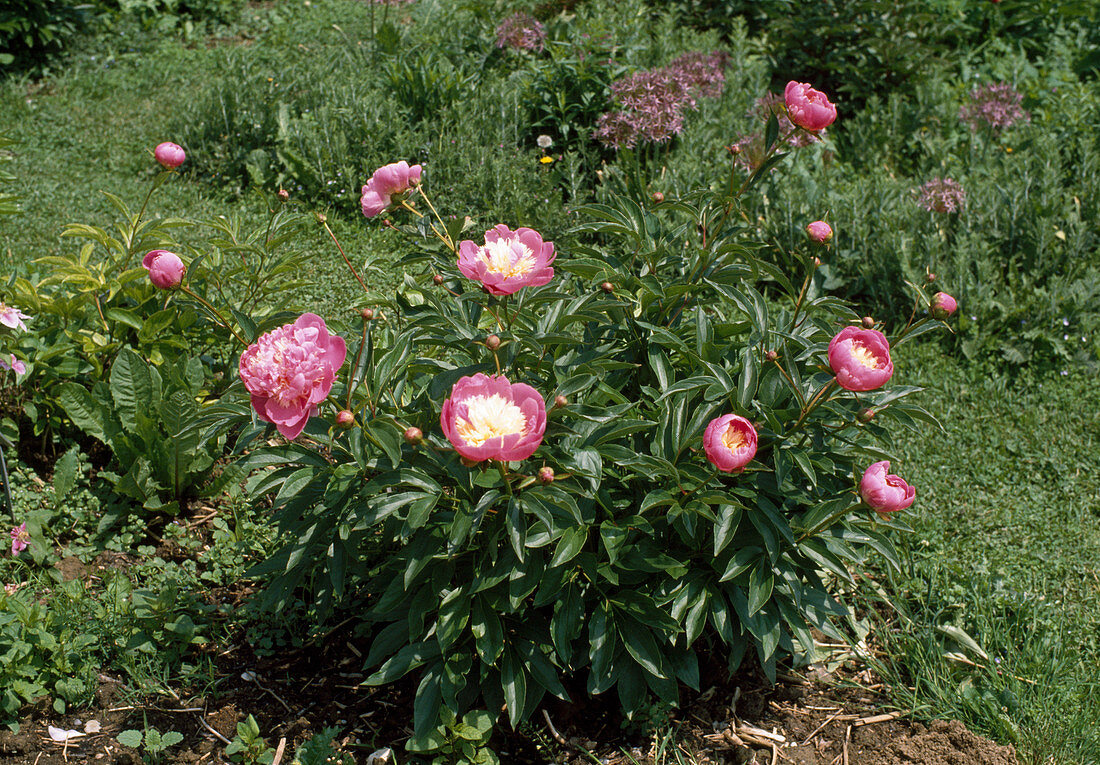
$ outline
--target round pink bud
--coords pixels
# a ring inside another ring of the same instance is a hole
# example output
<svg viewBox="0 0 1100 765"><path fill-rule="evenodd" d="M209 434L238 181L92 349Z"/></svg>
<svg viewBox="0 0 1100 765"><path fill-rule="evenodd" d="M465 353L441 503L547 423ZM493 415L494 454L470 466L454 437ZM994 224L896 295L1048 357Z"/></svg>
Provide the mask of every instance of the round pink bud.
<svg viewBox="0 0 1100 765"><path fill-rule="evenodd" d="M336 416L336 426L343 429L351 428L355 423L355 418L353 413L348 410L340 410Z"/></svg>
<svg viewBox="0 0 1100 765"><path fill-rule="evenodd" d="M437 286L444 284L444 276L437 274L435 274L432 279L434 284Z"/></svg>
<svg viewBox="0 0 1100 765"><path fill-rule="evenodd" d="M141 264L147 269L151 281L158 289L174 289L179 287L181 283L186 270L184 263L176 254L166 250L152 250L145 255Z"/></svg>
<svg viewBox="0 0 1100 765"><path fill-rule="evenodd" d="M363 308L360 312L361 319L366 322L372 321L374 317L374 313L373 309L369 308Z"/></svg>
<svg viewBox="0 0 1100 765"><path fill-rule="evenodd" d="M934 295L931 304L931 312L934 319L943 320L954 314L957 309L957 303L955 299L947 293L939 292Z"/></svg>
<svg viewBox="0 0 1100 765"><path fill-rule="evenodd" d="M837 112L835 106L830 102L825 94L812 88L809 84L790 81L786 87L784 97L787 114L792 123L810 132L817 132L827 127L837 118Z"/></svg>
<svg viewBox="0 0 1100 765"><path fill-rule="evenodd" d="M553 468L546 466L538 470L538 480L541 485L550 485L555 479L555 474Z"/></svg>
<svg viewBox="0 0 1100 765"><path fill-rule="evenodd" d="M652 193L652 198L653 202L658 203L658 204L663 202L665 197L663 193L659 191Z"/></svg>
<svg viewBox="0 0 1100 765"><path fill-rule="evenodd" d="M890 463L886 461L881 461L871 465L865 472L860 482L859 491L862 500L876 512L885 517L887 514L908 508L915 500L915 488L909 485L897 475L888 474Z"/></svg>
<svg viewBox="0 0 1100 765"><path fill-rule="evenodd" d="M886 337L880 331L849 326L840 331L831 341L828 348L828 358L830 367L836 376L837 383L846 390L861 392L877 389L887 382L893 375L893 366Z"/></svg>
<svg viewBox="0 0 1100 765"><path fill-rule="evenodd" d="M757 433L751 422L745 418L735 414L727 414L711 421L707 426L704 433L704 450L708 459L719 471L740 473L756 454L758 440Z"/></svg>
<svg viewBox="0 0 1100 765"><path fill-rule="evenodd" d="M612 294L614 290L614 286L611 282L605 281L600 286L602 291L608 294Z"/></svg>
<svg viewBox="0 0 1100 765"><path fill-rule="evenodd" d="M565 396L561 395L557 395L554 399L554 408L565 408L568 404L568 400Z"/></svg>
<svg viewBox="0 0 1100 765"><path fill-rule="evenodd" d="M413 446L419 445L423 440L423 433L419 428L413 427L408 427L404 433L404 440L409 444Z"/></svg>
<svg viewBox="0 0 1100 765"><path fill-rule="evenodd" d="M289 194L287 190L283 188L280 188L277 195L281 201L286 202L289 198Z"/></svg>
<svg viewBox="0 0 1100 765"><path fill-rule="evenodd" d="M171 170L180 166L186 160L186 155L182 147L172 142L163 142L156 147L154 151L154 155L157 162L161 164L164 168Z"/></svg>
<svg viewBox="0 0 1100 765"><path fill-rule="evenodd" d="M491 334L485 339L485 344L488 349L492 351L496 351L500 347L501 343L501 339L496 334Z"/></svg>
<svg viewBox="0 0 1100 765"><path fill-rule="evenodd" d="M773 362L777 360L779 356L777 352L773 350L769 350L766 354L766 361Z"/></svg>
<svg viewBox="0 0 1100 765"><path fill-rule="evenodd" d="M866 316L861 319L861 325L866 329L874 329L876 321L872 318L874 317Z"/></svg>
<svg viewBox="0 0 1100 765"><path fill-rule="evenodd" d="M929 272L926 276L926 280L928 283L932 283L936 280L937 276L935 273Z"/></svg>
<svg viewBox="0 0 1100 765"><path fill-rule="evenodd" d="M875 411L870 407L859 410L856 415L856 419L861 423L865 424L870 422L875 415Z"/></svg>
<svg viewBox="0 0 1100 765"><path fill-rule="evenodd" d="M820 244L824 244L830 241L833 237L833 231L829 225L824 221L818 220L807 225L806 229L811 240Z"/></svg>

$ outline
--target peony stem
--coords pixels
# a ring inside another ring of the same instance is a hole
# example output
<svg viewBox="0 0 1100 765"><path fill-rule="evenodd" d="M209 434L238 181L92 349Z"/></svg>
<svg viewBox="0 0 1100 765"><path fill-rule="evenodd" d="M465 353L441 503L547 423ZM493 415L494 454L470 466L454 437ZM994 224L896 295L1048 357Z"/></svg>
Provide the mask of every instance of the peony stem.
<svg viewBox="0 0 1100 765"><path fill-rule="evenodd" d="M796 539L797 544L829 527L838 520L847 514L858 509L864 504L858 501L855 505L845 507L832 514L809 530L805 531L801 536Z"/></svg>
<svg viewBox="0 0 1100 765"><path fill-rule="evenodd" d="M824 386L815 395L808 404L804 407L800 416L791 430L797 430L805 420L808 415L822 402L825 393L830 390L836 383L835 377Z"/></svg>
<svg viewBox="0 0 1100 765"><path fill-rule="evenodd" d="M502 479L506 487L509 497L513 496L513 489L507 475L505 464L501 461L496 461L496 464Z"/></svg>
<svg viewBox="0 0 1100 765"><path fill-rule="evenodd" d="M197 301L208 311L213 315L220 324L230 331L233 336L244 346L248 347L249 343L245 340L240 335L215 307L195 292L185 285L181 285L180 290Z"/></svg>
<svg viewBox="0 0 1100 765"><path fill-rule="evenodd" d="M329 226L326 218L323 214L315 213L318 220L332 239L350 271L363 288L365 292L369 293L367 286L350 261L341 245Z"/></svg>

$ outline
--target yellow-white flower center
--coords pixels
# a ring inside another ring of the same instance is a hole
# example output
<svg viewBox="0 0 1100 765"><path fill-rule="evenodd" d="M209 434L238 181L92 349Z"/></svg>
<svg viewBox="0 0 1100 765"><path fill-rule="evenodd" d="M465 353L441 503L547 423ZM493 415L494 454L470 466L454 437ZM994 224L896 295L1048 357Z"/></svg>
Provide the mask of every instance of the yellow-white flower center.
<svg viewBox="0 0 1100 765"><path fill-rule="evenodd" d="M748 445L748 441L743 431L730 425L726 430L722 437L723 445L732 452L734 452L744 448Z"/></svg>
<svg viewBox="0 0 1100 765"><path fill-rule="evenodd" d="M510 400L498 394L487 396L476 396L465 399L467 418L457 417L456 428L460 437L470 446L480 446L490 439L525 432L527 427L526 418L518 406Z"/></svg>
<svg viewBox="0 0 1100 765"><path fill-rule="evenodd" d="M851 357L863 367L875 369L879 367L879 360L873 352L859 342L854 341L851 345Z"/></svg>
<svg viewBox="0 0 1100 765"><path fill-rule="evenodd" d="M518 240L499 239L488 243L480 249L480 257L486 265L488 271L509 278L523 275L531 271L535 266L535 258L531 249Z"/></svg>

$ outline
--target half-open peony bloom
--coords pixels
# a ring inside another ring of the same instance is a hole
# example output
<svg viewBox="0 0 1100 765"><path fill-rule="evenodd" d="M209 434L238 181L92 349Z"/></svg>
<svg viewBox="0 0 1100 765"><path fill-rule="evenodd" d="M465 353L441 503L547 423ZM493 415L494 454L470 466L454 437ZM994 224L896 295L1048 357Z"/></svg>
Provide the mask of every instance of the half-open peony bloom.
<svg viewBox="0 0 1100 765"><path fill-rule="evenodd" d="M374 217L392 204L392 197L407 192L411 186L419 184L422 171L421 164L410 166L404 160L384 166L376 170L372 177L362 188L361 205L362 213L367 217Z"/></svg>
<svg viewBox="0 0 1100 765"><path fill-rule="evenodd" d="M444 434L462 457L475 462L488 459L504 462L524 460L532 455L541 443L546 427L546 409L542 396L532 387L523 383L510 383L504 375L494 376L479 374L460 378L453 386L450 397L444 402L441 412L441 424Z"/></svg>
<svg viewBox="0 0 1100 765"><path fill-rule="evenodd" d="M710 421L704 432L704 449L708 460L720 470L726 472L741 472L756 454L758 439L754 426L745 418L735 414L728 414Z"/></svg>
<svg viewBox="0 0 1100 765"><path fill-rule="evenodd" d="M283 436L291 440L300 434L310 418L318 413L318 404L328 396L336 376L346 357L346 345L342 336L330 335L323 318L307 312L295 321L263 335L242 354L239 363L239 374L251 396L251 402L259 417L274 424Z"/></svg>
<svg viewBox="0 0 1100 765"><path fill-rule="evenodd" d="M0 357L0 369L5 371L10 370L14 371L17 375L26 373L26 365L13 354L9 354L10 361Z"/></svg>
<svg viewBox="0 0 1100 765"><path fill-rule="evenodd" d="M160 289L176 289L182 281L186 268L179 256L172 252L165 250L152 250L144 256L142 263L149 273L150 279L155 286Z"/></svg>
<svg viewBox="0 0 1100 765"><path fill-rule="evenodd" d="M893 374L893 366L886 337L878 330L849 326L840 331L831 341L828 348L828 358L830 367L835 374L838 384L846 390L862 392L877 389L887 382Z"/></svg>
<svg viewBox="0 0 1100 765"><path fill-rule="evenodd" d="M541 286L552 280L554 271L551 265L555 258L553 242L544 242L540 234L532 229L522 227L514 231L502 224L486 232L484 246L479 246L469 239L460 242L458 268L462 274L472 280L481 282L487 292L494 295L509 295L526 286Z"/></svg>
<svg viewBox="0 0 1100 765"><path fill-rule="evenodd" d="M908 508L915 500L915 488L896 475L888 474L890 461L880 461L867 468L860 482L859 493L864 502L882 516L887 514Z"/></svg>
<svg viewBox="0 0 1100 765"><path fill-rule="evenodd" d="M18 328L25 331L26 327L24 320L32 318L18 309L0 302L0 324L12 329Z"/></svg>
<svg viewBox="0 0 1100 765"><path fill-rule="evenodd" d="M172 142L163 142L156 147L154 151L155 158L161 165L167 169L174 169L181 165L186 159L186 155L182 147Z"/></svg>
<svg viewBox="0 0 1100 765"><path fill-rule="evenodd" d="M784 93L787 112L788 116L792 123L810 132L817 132L825 128L835 120L837 116L836 108L829 100L825 94L812 88L809 84L790 81L787 85Z"/></svg>
<svg viewBox="0 0 1100 765"><path fill-rule="evenodd" d="M829 242L833 236L833 231L827 222L818 220L808 224L806 229L809 236L813 241L822 244Z"/></svg>
<svg viewBox="0 0 1100 765"><path fill-rule="evenodd" d="M11 541L12 539L11 548L13 556L17 556L29 546L30 538L25 522L10 530Z"/></svg>
<svg viewBox="0 0 1100 765"><path fill-rule="evenodd" d="M933 318L941 320L948 318L956 312L957 308L957 301L947 293L939 292L933 296L930 307Z"/></svg>

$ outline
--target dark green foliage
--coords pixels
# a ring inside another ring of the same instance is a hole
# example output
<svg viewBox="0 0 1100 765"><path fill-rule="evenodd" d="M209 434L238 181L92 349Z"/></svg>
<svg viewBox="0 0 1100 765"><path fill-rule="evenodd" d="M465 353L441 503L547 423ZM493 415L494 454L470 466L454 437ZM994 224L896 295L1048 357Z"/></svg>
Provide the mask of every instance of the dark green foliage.
<svg viewBox="0 0 1100 765"><path fill-rule="evenodd" d="M8 67L26 69L46 61L48 57L59 52L91 22L95 8L95 3L75 0L0 0L0 71Z"/></svg>

